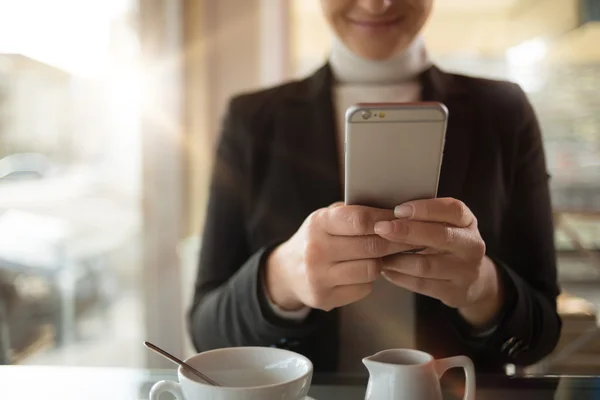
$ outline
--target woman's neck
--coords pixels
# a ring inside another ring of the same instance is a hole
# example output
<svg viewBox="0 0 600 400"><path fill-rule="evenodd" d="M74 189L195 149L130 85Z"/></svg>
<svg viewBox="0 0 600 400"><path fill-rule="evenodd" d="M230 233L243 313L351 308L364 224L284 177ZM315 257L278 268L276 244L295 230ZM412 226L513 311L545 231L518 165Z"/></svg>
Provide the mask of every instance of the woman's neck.
<svg viewBox="0 0 600 400"><path fill-rule="evenodd" d="M423 72L432 65L422 37L417 37L403 52L388 59L379 61L370 60L360 57L349 50L339 39L335 38L329 58L329 62L335 79L338 83L353 84L372 84L399 83L414 80Z"/></svg>

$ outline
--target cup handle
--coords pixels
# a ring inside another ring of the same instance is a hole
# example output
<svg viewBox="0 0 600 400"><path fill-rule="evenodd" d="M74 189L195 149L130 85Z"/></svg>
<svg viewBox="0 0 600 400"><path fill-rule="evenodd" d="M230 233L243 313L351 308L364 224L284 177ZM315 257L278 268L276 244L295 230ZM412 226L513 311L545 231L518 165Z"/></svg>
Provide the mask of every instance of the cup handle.
<svg viewBox="0 0 600 400"><path fill-rule="evenodd" d="M163 380L158 382L151 387L149 398L150 396L150 400L159 400L162 393L167 392L171 393L175 396L177 400L185 400L182 392L180 386L180 384L172 381Z"/></svg>
<svg viewBox="0 0 600 400"><path fill-rule="evenodd" d="M475 400L475 372L473 363L467 356L456 356L437 360L435 362L435 369L439 380L448 369L456 367L461 367L464 369L466 377L466 384L464 400Z"/></svg>

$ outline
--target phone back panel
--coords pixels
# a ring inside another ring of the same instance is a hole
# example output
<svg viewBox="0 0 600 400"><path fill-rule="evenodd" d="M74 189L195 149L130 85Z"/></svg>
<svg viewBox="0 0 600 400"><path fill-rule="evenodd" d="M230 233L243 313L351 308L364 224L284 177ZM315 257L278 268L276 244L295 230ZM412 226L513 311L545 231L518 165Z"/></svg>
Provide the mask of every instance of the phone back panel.
<svg viewBox="0 0 600 400"><path fill-rule="evenodd" d="M361 104L349 108L346 114L345 173L345 203L390 209L407 201L436 197L442 161L448 112L444 105L437 103L417 103L413 104Z"/></svg>

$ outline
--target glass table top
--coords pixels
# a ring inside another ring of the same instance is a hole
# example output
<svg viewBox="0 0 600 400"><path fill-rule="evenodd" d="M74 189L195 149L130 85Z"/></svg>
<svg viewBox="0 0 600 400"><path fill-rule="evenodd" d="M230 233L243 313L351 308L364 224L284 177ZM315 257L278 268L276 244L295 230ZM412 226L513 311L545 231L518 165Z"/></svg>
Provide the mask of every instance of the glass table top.
<svg viewBox="0 0 600 400"><path fill-rule="evenodd" d="M163 380L177 380L176 370L145 370L110 368L21 366L0 366L0 399L10 399L103 400L107 399L116 400L148 399L149 390L154 383ZM478 375L476 399L489 399L518 400L557 399L600 400L600 377L553 376L537 377L511 377L496 375ZM310 396L317 400L342 399L352 400L364 398L366 387L366 378L349 376L314 374ZM462 388L448 386L444 399L462 398ZM166 400L173 399L166 394L161 399Z"/></svg>

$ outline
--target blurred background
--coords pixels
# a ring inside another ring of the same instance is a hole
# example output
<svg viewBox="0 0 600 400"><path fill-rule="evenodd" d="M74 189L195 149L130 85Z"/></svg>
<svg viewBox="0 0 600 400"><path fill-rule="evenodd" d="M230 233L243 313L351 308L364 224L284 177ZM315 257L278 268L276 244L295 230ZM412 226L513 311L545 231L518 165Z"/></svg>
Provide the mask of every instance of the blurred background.
<svg viewBox="0 0 600 400"><path fill-rule="evenodd" d="M185 314L191 298L213 148L226 102L232 94L306 76L325 61L331 37L319 12L320 0L0 0L0 364L154 367L171 366L148 354L140 342L150 339L183 356L193 353L185 329ZM434 61L443 69L517 82L527 91L541 122L551 176L560 279L563 290L558 306L565 325L558 348L548 359L530 368L530 372L600 373L600 333L597 316L600 311L600 39L600 0L436 0L434 12L424 35Z"/></svg>

